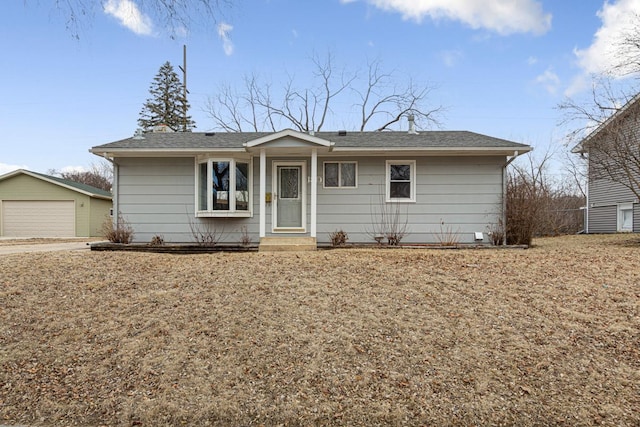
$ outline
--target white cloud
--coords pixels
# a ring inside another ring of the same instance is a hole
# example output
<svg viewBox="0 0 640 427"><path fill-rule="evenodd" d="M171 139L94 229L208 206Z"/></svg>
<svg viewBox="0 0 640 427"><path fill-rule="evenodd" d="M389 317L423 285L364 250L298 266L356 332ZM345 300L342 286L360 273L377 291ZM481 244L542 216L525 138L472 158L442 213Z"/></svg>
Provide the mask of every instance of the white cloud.
<svg viewBox="0 0 640 427"><path fill-rule="evenodd" d="M234 50L234 46L230 39L229 34L233 28L230 24L224 23L220 23L218 26L218 36L222 39L223 43L223 48L226 55L228 56L232 55Z"/></svg>
<svg viewBox="0 0 640 427"><path fill-rule="evenodd" d="M538 61L537 57L531 56L527 59L527 64L531 66L531 65L535 65Z"/></svg>
<svg viewBox="0 0 640 427"><path fill-rule="evenodd" d="M551 28L552 14L544 12L541 3L536 0L389 0L361 0L371 4L381 9L401 13L404 19L420 22L426 17L436 20L445 19L460 21L475 29L486 29L504 35L515 33L526 33L543 34ZM355 0L341 0L342 3L351 3Z"/></svg>
<svg viewBox="0 0 640 427"><path fill-rule="evenodd" d="M574 53L581 68L585 73L595 74L611 72L613 67L623 61L621 55L630 54L629 49L621 53L620 46L625 37L633 27L633 23L637 23L637 16L640 12L640 0L620 0L611 2L606 1L596 15L601 19L602 24L595 34L591 45L584 49L574 49ZM618 75L624 74L627 70L618 70Z"/></svg>
<svg viewBox="0 0 640 427"><path fill-rule="evenodd" d="M552 95L556 94L560 85L560 79L556 73L550 68L535 78L536 83L544 87L547 92Z"/></svg>
<svg viewBox="0 0 640 427"><path fill-rule="evenodd" d="M13 165L2 163L0 163L0 175L3 175L10 172L20 169L28 169L28 167L24 165Z"/></svg>
<svg viewBox="0 0 640 427"><path fill-rule="evenodd" d="M592 83L590 77L586 74L579 74L572 79L570 84L564 92L565 96L570 98L577 94L581 93L585 91L592 87Z"/></svg>
<svg viewBox="0 0 640 427"><path fill-rule="evenodd" d="M103 9L105 13L117 19L120 23L120 24L139 35L153 35L153 27L151 19L140 11L136 3L131 0L107 0L104 4Z"/></svg>
<svg viewBox="0 0 640 427"><path fill-rule="evenodd" d="M448 50L440 53L440 57L445 65L445 66L450 67L454 67L459 61L463 57L463 53L459 50Z"/></svg>

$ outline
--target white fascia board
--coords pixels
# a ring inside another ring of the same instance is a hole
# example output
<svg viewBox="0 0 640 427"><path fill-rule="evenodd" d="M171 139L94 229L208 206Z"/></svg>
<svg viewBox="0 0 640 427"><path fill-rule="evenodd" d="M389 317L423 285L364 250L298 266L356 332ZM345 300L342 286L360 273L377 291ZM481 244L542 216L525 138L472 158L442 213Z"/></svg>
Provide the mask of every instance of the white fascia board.
<svg viewBox="0 0 640 427"><path fill-rule="evenodd" d="M121 157L170 157L190 157L208 153L243 153L246 151L242 148L218 148L214 149L210 148L194 149L176 149L170 148L164 149L150 148L148 149L114 149L108 150L90 149L89 151L93 154L106 158Z"/></svg>
<svg viewBox="0 0 640 427"><path fill-rule="evenodd" d="M533 149L529 146L507 148L503 147L428 147L421 148L413 147L396 147L392 148L384 147L334 147L332 151L337 154L344 154L353 153L359 155L365 153L392 155L396 153L401 154L407 154L426 155L430 154L437 155L511 155L516 151L523 154Z"/></svg>

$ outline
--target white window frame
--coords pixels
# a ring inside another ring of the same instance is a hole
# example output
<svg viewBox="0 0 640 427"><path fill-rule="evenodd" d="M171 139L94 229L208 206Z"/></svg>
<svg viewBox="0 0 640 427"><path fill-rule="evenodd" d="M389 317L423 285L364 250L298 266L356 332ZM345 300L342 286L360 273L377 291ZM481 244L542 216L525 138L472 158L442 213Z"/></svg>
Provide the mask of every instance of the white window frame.
<svg viewBox="0 0 640 427"><path fill-rule="evenodd" d="M617 206L617 232L633 232L634 208L633 203L629 202L630 203L619 203ZM624 217L623 215L624 211L631 211L631 228L624 228Z"/></svg>
<svg viewBox="0 0 640 427"><path fill-rule="evenodd" d="M253 217L253 159L249 157L203 157L196 159L195 166L195 217ZM229 184L230 182L229 194L236 194L236 163L248 163L248 210L236 210L236 197L229 197L229 210L213 210L213 185L211 177L212 167L213 162L229 162ZM200 193L200 164L207 164L207 187L206 191L207 199L207 209L204 210L200 209L199 201Z"/></svg>
<svg viewBox="0 0 640 427"><path fill-rule="evenodd" d="M322 169L323 185L323 189L356 189L358 186L358 161L324 161ZM345 186L341 185L341 164L354 164L354 186ZM325 165L328 164L338 164L338 186L326 186Z"/></svg>
<svg viewBox="0 0 640 427"><path fill-rule="evenodd" d="M386 164L385 180L386 192L385 194L386 202L407 203L416 203L416 160L387 160L385 166ZM393 165L410 165L410 198L391 198L390 192L391 180L390 167Z"/></svg>

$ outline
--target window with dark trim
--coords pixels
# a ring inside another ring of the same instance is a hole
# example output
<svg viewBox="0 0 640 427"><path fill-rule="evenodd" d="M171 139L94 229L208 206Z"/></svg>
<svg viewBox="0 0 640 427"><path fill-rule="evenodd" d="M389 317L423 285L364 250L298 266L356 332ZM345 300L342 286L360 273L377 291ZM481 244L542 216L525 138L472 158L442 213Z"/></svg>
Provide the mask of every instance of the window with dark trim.
<svg viewBox="0 0 640 427"><path fill-rule="evenodd" d="M387 201L403 201L408 202L415 201L415 196L416 164L414 160L406 161L390 160L386 162L386 197Z"/></svg>
<svg viewBox="0 0 640 427"><path fill-rule="evenodd" d="M335 162L324 162L323 181L323 186L326 188L353 188L357 187L357 162L350 161L346 162L340 161Z"/></svg>

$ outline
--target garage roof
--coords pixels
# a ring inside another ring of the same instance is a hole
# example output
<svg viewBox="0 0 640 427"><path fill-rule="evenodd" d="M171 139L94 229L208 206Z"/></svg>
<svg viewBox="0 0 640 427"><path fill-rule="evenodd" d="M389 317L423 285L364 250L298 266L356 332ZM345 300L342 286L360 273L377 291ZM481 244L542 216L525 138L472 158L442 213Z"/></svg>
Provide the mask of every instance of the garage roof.
<svg viewBox="0 0 640 427"><path fill-rule="evenodd" d="M104 199L111 200L112 196L110 192L85 184L57 177L26 170L24 169L19 169L0 176L0 181L22 174L54 184L89 196Z"/></svg>

